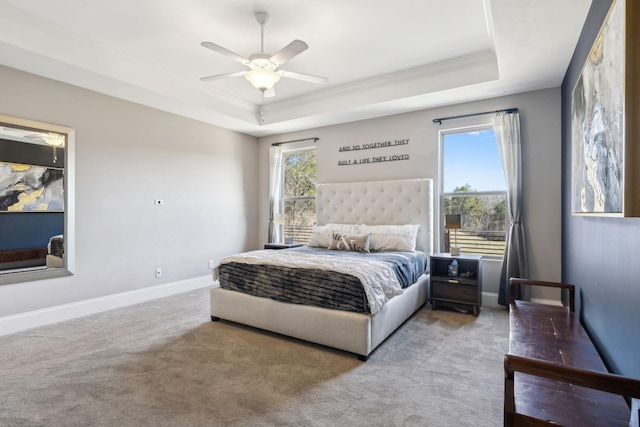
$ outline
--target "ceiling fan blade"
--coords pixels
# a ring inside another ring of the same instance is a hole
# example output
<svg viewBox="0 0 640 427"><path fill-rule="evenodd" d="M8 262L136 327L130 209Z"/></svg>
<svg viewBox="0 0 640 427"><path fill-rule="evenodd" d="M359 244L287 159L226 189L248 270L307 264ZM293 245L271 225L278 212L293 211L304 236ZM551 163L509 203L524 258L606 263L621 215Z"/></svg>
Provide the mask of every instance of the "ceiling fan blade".
<svg viewBox="0 0 640 427"><path fill-rule="evenodd" d="M200 78L201 81L212 81L224 78L235 77L243 76L248 72L246 71L238 71L240 72L229 73L211 76L205 77Z"/></svg>
<svg viewBox="0 0 640 427"><path fill-rule="evenodd" d="M281 65L292 58L309 48L308 45L303 41L296 39L282 49L271 57L270 61L277 65Z"/></svg>
<svg viewBox="0 0 640 427"><path fill-rule="evenodd" d="M317 84L325 84L328 80L327 78L321 77L305 74L295 72L280 70L278 71L282 77L290 78Z"/></svg>
<svg viewBox="0 0 640 427"><path fill-rule="evenodd" d="M276 96L275 89L276 88L272 87L271 88L265 91L264 93L264 97L269 98L275 97Z"/></svg>
<svg viewBox="0 0 640 427"><path fill-rule="evenodd" d="M211 50L215 52L219 53L232 59L245 65L248 65L249 61L248 59L241 56L229 50L211 42L205 42L207 41L201 43L202 46Z"/></svg>

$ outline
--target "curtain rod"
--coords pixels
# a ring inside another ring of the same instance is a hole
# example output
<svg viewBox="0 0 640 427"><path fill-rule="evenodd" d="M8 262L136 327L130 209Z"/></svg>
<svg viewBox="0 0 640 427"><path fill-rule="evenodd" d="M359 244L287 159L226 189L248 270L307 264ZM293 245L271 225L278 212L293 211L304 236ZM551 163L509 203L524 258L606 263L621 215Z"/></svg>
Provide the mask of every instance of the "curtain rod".
<svg viewBox="0 0 640 427"><path fill-rule="evenodd" d="M275 143L270 144L273 146L278 146L284 144L299 142L308 141L308 140L312 140L315 142L319 140L319 138L317 137L309 137L311 138L306 138L294 140L287 141Z"/></svg>
<svg viewBox="0 0 640 427"><path fill-rule="evenodd" d="M435 119L432 119L434 123L442 124L442 121L457 119L476 116L481 115L491 114L503 112L510 114L518 112L518 108L510 108L501 110L491 111L475 113L463 115L453 116Z"/></svg>

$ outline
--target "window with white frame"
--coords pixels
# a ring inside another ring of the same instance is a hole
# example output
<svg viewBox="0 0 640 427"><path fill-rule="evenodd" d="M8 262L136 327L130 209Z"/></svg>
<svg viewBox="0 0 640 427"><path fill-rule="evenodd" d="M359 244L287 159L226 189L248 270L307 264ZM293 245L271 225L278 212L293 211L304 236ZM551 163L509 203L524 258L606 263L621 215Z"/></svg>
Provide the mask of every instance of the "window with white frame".
<svg viewBox="0 0 640 427"><path fill-rule="evenodd" d="M443 250L448 253L451 246L458 246L462 253L478 254L490 257L502 257L505 249L506 215L506 182L494 131L491 125L484 125L440 132L441 156L441 226L440 230L444 230ZM459 229L454 225L451 230L446 229L446 216L452 214L460 214Z"/></svg>
<svg viewBox="0 0 640 427"><path fill-rule="evenodd" d="M283 150L283 170L284 176L282 194L284 218L284 242L307 243L313 227L316 222L316 175L317 169L315 148Z"/></svg>

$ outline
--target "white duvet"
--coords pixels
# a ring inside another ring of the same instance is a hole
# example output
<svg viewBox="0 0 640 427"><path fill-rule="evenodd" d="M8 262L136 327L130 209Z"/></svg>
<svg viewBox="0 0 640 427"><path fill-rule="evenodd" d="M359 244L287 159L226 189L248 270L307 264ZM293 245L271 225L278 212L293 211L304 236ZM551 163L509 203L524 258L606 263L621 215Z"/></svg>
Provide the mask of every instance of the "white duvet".
<svg viewBox="0 0 640 427"><path fill-rule="evenodd" d="M266 250L257 250L229 256L222 259L213 271L213 279L218 280L220 264L235 262L251 264L262 264L296 268L309 268L333 271L353 275L361 280L372 315L377 313L383 304L395 296L402 294L403 290L391 267L382 262L370 259L348 258L338 258L326 255L311 254L292 251Z"/></svg>

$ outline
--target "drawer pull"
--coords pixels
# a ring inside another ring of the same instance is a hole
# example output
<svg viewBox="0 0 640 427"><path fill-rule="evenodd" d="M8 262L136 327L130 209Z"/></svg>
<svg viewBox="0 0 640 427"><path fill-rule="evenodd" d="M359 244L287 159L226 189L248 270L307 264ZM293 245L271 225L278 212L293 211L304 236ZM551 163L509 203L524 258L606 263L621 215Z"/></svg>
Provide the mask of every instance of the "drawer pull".
<svg viewBox="0 0 640 427"><path fill-rule="evenodd" d="M455 283L455 284L459 283L458 280L450 279L447 281L450 283Z"/></svg>

